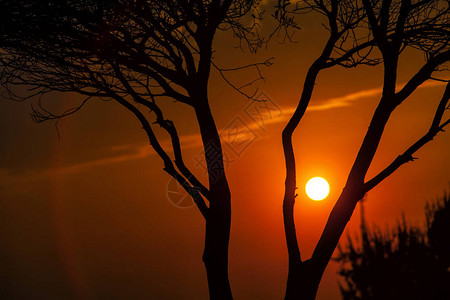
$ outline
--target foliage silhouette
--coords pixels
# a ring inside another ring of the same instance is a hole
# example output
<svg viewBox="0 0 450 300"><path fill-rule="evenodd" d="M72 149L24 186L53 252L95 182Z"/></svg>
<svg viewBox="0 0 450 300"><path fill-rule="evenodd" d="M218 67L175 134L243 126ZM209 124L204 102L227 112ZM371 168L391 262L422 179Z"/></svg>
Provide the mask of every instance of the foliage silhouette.
<svg viewBox="0 0 450 300"><path fill-rule="evenodd" d="M436 299L450 299L450 243L449 239L450 233L450 196L446 193L440 200L425 209L427 221L426 228L422 229L409 225L403 216L402 220L393 228L384 232L378 229L362 231L360 236L361 244L349 236L347 246L339 246L339 254L336 260L342 264L339 274L344 278L345 285L340 284L342 296L345 300L368 299Z"/></svg>

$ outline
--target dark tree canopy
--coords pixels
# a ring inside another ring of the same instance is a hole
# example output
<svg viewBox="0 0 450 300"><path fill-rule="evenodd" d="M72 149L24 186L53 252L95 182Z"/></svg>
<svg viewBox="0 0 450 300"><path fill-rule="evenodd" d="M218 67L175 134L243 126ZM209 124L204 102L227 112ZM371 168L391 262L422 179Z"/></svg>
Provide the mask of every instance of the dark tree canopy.
<svg viewBox="0 0 450 300"><path fill-rule="evenodd" d="M431 300L448 299L450 295L450 199L448 195L444 195L441 199L425 209L427 220L426 228L420 228L409 225L404 217L397 226L386 231L376 229L363 231L359 246L357 241L349 236L347 245L339 247L339 255L337 259L342 265L339 274L343 277L345 284L340 284L342 296L345 300L368 299L426 299Z"/></svg>
<svg viewBox="0 0 450 300"><path fill-rule="evenodd" d="M11 99L22 100L56 91L63 92L75 92L87 97L82 105L62 114L57 114L46 109L44 105L35 109L33 116L36 121L58 119L75 112L90 99L114 99L132 112L143 124L151 144L164 162L166 171L180 183L197 201L204 215L206 208L198 192L207 198L207 190L183 164L177 132L172 121L165 119L159 103L169 98L193 107L198 110L209 110L207 95L212 56L212 42L217 29L233 30L239 38L246 38L252 27L241 26L240 19L250 11L257 1L143 1L121 0L113 1L95 0L73 1L16 1L2 0L0 31L0 47L1 83ZM147 114L140 111L143 106L151 110L153 119L172 137L174 158L170 158L166 150L162 148L154 133ZM21 86L28 87L25 91Z"/></svg>
<svg viewBox="0 0 450 300"><path fill-rule="evenodd" d="M61 118L77 111L90 99L112 100L117 102L137 118L145 132L151 145L163 162L163 169L178 182L194 200L205 221L206 229L203 259L207 272L211 298L230 299L231 295L228 278L228 250L231 216L230 192L224 168L221 142L209 104L208 85L213 62L213 40L217 30L231 30L237 38L249 41L254 23L241 24L241 19L259 2L252 0L142 0L22 1L2 0L0 16L0 65L1 85L5 88L6 96L15 100L23 100L53 92L75 92L86 97L80 106L61 114L50 111L41 103L34 110L33 116L36 121L41 121ZM193 109L196 115L193 124L198 124L203 145L208 174L208 183L202 183L184 163L180 140L174 122L165 118L160 103L169 99L177 101L187 109ZM160 128L171 138L171 145L164 148L155 130ZM208 155L206 149L215 151Z"/></svg>
<svg viewBox="0 0 450 300"><path fill-rule="evenodd" d="M191 105L200 100L189 95L204 87L210 71L211 45L215 32L220 27L236 29L240 26L239 20L253 7L255 1L107 1L95 0L73 1L7 1L2 1L2 20L8 20L0 23L3 74L3 86L20 83L38 87L34 94L52 91L75 91L83 94L108 97L114 94L121 96L130 94L128 89L122 84L118 74L141 96L146 98L167 96L184 103ZM241 32L245 32L246 27L240 27Z"/></svg>

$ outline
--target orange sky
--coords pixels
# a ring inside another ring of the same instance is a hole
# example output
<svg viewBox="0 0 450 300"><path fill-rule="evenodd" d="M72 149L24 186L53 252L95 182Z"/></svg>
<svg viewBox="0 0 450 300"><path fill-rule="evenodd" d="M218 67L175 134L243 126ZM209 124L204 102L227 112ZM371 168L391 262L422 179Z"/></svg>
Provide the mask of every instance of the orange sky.
<svg viewBox="0 0 450 300"><path fill-rule="evenodd" d="M29 104L0 101L0 257L5 260L4 283L19 296L48 295L50 299L123 299L124 294L131 299L207 299L206 275L201 260L204 226L200 213L186 201L180 203L183 209L173 204L173 189L158 157L154 154L136 120L114 102L91 101L84 110L59 122L60 141L53 123L36 124L31 121ZM230 247L230 280L235 299L280 299L283 295L287 270L287 255L284 238L281 207L283 194L284 170L280 133L298 100L306 70L317 55L324 37L316 20L307 20L295 38L302 43L282 44L275 42L255 56L238 52L226 37L219 35L215 55L220 66L231 67L275 56L274 66L264 70L267 82L259 88L270 97L273 115L264 115L264 125L254 121L248 112L258 106L235 92L214 74L209 88L214 117L225 138L236 123L250 128L235 151L224 145L229 164L227 169L232 195L232 227ZM362 67L355 70L336 69L323 71L319 77L310 108L293 137L297 163L299 193L295 214L302 255L306 257L311 253L330 211L342 188L380 95L381 68ZM383 227L395 223L402 213L414 224L424 224L424 204L440 196L450 183L450 134L442 133L415 155L421 159L404 166L367 195L366 209L368 222ZM431 83L417 90L394 114L389 123L369 175L374 175L428 130L434 110L444 88L443 84ZM186 163L202 177L203 173L198 132L191 108L169 101L164 106L180 130ZM313 176L322 176L330 182L330 196L320 203L307 199L304 193L305 182ZM335 299L338 294L335 274L338 266L331 262L319 290L318 299ZM404 82L418 66L419 54L410 53L402 62L399 82ZM60 109L75 99L73 95L56 95L50 105ZM234 81L241 82L254 75L244 72L229 75ZM357 232L359 217L356 212L347 231Z"/></svg>

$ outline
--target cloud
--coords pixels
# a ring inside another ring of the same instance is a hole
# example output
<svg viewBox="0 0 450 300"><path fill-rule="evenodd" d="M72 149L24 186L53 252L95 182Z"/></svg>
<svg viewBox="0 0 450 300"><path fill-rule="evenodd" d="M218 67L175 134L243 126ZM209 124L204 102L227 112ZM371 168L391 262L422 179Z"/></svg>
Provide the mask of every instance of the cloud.
<svg viewBox="0 0 450 300"><path fill-rule="evenodd" d="M151 147L147 146L142 146L134 147L131 154L119 154L119 155L106 158L93 160L85 162L78 163L63 167L50 169L46 171L51 175L55 175L73 173L81 171L88 168L116 163L133 160L141 159L150 155L154 154ZM129 146L128 148L130 151L131 149Z"/></svg>
<svg viewBox="0 0 450 300"><path fill-rule="evenodd" d="M319 111L331 109L335 108L346 107L351 106L354 102L362 99L376 96L381 95L382 91L382 87L377 87L379 88L374 88L360 91L346 95L341 97L331 98L323 101L322 103L318 104L309 105L307 111ZM445 82L435 81L428 81L421 85L418 89L445 85ZM402 84L397 87L397 91L401 89L405 84Z"/></svg>
<svg viewBox="0 0 450 300"><path fill-rule="evenodd" d="M89 161L78 163L58 168L48 169L43 171L49 175L68 174L82 171L89 168L140 159L151 156L156 154L152 147L148 144L141 144L139 145L126 145L114 146L109 149L111 156L104 158L96 159ZM363 99L381 95L382 90L381 86L376 88L368 89L349 94L339 97L331 98L324 100L317 104L309 105L307 111L321 111L351 106L355 102ZM264 119L264 126L287 122L297 107L283 107L280 114ZM201 149L202 144L200 134L189 134L180 136L183 150L195 148ZM261 121L254 121L244 123L249 129L254 131L261 128ZM444 82L432 81L423 84L418 88L425 88L444 85ZM161 145L171 155L171 142L168 138L161 141ZM239 136L240 142L246 139L254 139L254 136L241 134ZM220 132L221 137L227 127L225 125L225 129ZM404 86L400 84L399 88Z"/></svg>
<svg viewBox="0 0 450 300"><path fill-rule="evenodd" d="M381 88L373 88L345 95L345 96L333 98L328 99L319 104L309 105L307 111L319 111L342 107L346 107L350 106L354 102L362 99L372 97L381 94L382 90Z"/></svg>
<svg viewBox="0 0 450 300"><path fill-rule="evenodd" d="M112 154L108 158L93 159L89 161L74 163L66 166L58 167L53 167L37 170L26 170L19 174L15 174L4 168L0 169L0 178L2 182L17 183L38 179L42 177L49 177L81 172L89 168L117 163L139 159L155 154L152 148L148 146L126 146L120 146L122 151L117 151L119 147L111 147L112 151L117 153L116 155ZM128 154L123 154L125 147Z"/></svg>

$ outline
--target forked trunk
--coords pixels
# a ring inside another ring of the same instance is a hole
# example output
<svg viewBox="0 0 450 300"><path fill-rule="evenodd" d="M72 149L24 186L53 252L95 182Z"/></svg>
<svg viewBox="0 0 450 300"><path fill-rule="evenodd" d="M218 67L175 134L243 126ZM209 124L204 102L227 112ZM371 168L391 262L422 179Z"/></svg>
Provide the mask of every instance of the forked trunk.
<svg viewBox="0 0 450 300"><path fill-rule="evenodd" d="M289 271L285 296L285 300L315 300L320 281L343 232L352 215L358 201L364 197L363 188L353 188L344 189L331 212L325 227L310 260L303 261L289 266Z"/></svg>
<svg viewBox="0 0 450 300"><path fill-rule="evenodd" d="M298 271L294 272L289 275L287 288L285 298L285 300L315 300L320 280L316 280L308 268L299 268Z"/></svg>

